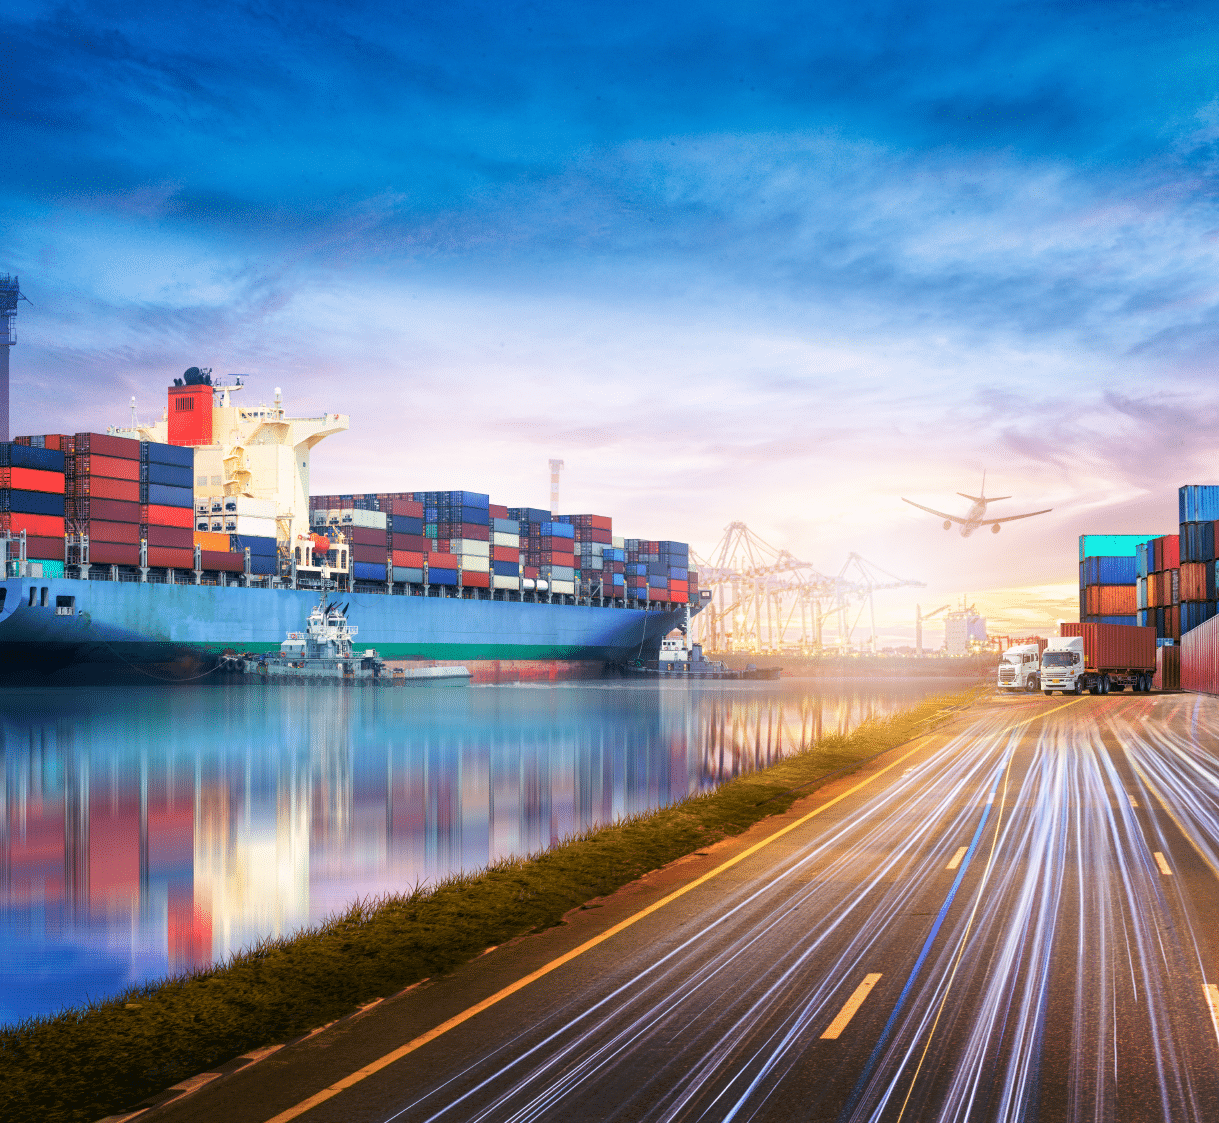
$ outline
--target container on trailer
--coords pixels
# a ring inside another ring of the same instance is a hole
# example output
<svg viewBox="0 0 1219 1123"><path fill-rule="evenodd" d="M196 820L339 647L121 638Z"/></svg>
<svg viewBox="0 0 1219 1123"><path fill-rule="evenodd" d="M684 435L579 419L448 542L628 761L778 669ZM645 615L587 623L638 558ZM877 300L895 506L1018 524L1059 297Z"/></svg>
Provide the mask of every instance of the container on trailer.
<svg viewBox="0 0 1219 1123"><path fill-rule="evenodd" d="M1084 643L1086 669L1102 671L1122 669L1155 670L1155 635L1153 630L1132 625L1120 625L1108 623L1082 623L1062 622L1060 626L1060 637L1082 636Z"/></svg>

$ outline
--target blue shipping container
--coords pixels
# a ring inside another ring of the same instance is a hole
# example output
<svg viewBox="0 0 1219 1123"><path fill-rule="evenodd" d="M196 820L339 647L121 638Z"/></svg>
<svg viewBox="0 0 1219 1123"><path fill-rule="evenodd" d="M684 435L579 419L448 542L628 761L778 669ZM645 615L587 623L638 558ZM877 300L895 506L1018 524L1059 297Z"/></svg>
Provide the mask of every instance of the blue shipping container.
<svg viewBox="0 0 1219 1123"><path fill-rule="evenodd" d="M161 484L176 487L193 489L194 483L193 472L191 468L154 462L149 462L145 467L146 481L155 484Z"/></svg>
<svg viewBox="0 0 1219 1123"><path fill-rule="evenodd" d="M141 501L153 505L189 508L194 508L193 490L189 487L181 487L155 483L149 483L146 490L141 488L142 495L146 494L147 498Z"/></svg>
<svg viewBox="0 0 1219 1123"><path fill-rule="evenodd" d="M230 534L230 548L232 552L242 553L248 547L252 556L275 556L277 552L277 539L269 537L259 537Z"/></svg>
<svg viewBox="0 0 1219 1123"><path fill-rule="evenodd" d="M1181 611L1181 628L1182 634L1199 626L1216 615L1216 602L1212 600L1200 602L1183 602L1180 607Z"/></svg>
<svg viewBox="0 0 1219 1123"><path fill-rule="evenodd" d="M672 566L668 570L667 576L671 579L680 580L688 580L688 569Z"/></svg>
<svg viewBox="0 0 1219 1123"><path fill-rule="evenodd" d="M11 444L2 444L0 448L0 466L23 467L31 469L63 473L64 469L64 455L62 451Z"/></svg>
<svg viewBox="0 0 1219 1123"><path fill-rule="evenodd" d="M463 505L461 509L461 522L485 526L489 525L489 514L486 507L474 507Z"/></svg>
<svg viewBox="0 0 1219 1123"><path fill-rule="evenodd" d="M1149 566L1149 549L1146 543L1140 543L1137 548L1136 553L1136 573L1138 577L1147 577L1150 571Z"/></svg>
<svg viewBox="0 0 1219 1123"><path fill-rule="evenodd" d="M1081 564L1081 586L1094 585L1134 585L1137 577L1135 556L1087 557Z"/></svg>
<svg viewBox="0 0 1219 1123"><path fill-rule="evenodd" d="M356 580L373 581L385 582L386 578L386 566L382 564L354 562L354 576Z"/></svg>
<svg viewBox="0 0 1219 1123"><path fill-rule="evenodd" d="M490 527L493 532L519 535L520 529L520 523L516 520L495 518L490 520Z"/></svg>
<svg viewBox="0 0 1219 1123"><path fill-rule="evenodd" d="M1179 523L1211 521L1219 520L1219 485L1186 485L1179 488Z"/></svg>
<svg viewBox="0 0 1219 1123"><path fill-rule="evenodd" d="M144 442L141 446L141 459L148 463L154 463L184 467L193 470L194 462L194 447L178 446L149 442Z"/></svg>
<svg viewBox="0 0 1219 1123"><path fill-rule="evenodd" d="M1134 557L1139 543L1145 543L1155 538L1166 536L1160 533L1126 535L1079 535L1079 560L1083 561L1087 557L1105 556L1109 557L1122 556Z"/></svg>
<svg viewBox="0 0 1219 1123"><path fill-rule="evenodd" d="M1136 615L1122 616L1112 616L1092 615L1084 618L1085 622L1103 623L1127 626L1136 626L1138 617Z"/></svg>
<svg viewBox="0 0 1219 1123"><path fill-rule="evenodd" d="M409 567L399 567L395 566L393 569L393 582L402 583L421 584L423 581L423 570Z"/></svg>
<svg viewBox="0 0 1219 1123"><path fill-rule="evenodd" d="M494 575L510 577L519 576L520 572L520 567L518 562L506 561L492 561L492 571Z"/></svg>
<svg viewBox="0 0 1219 1123"><path fill-rule="evenodd" d="M428 567L428 583L434 585L457 585L457 570L439 569Z"/></svg>
<svg viewBox="0 0 1219 1123"><path fill-rule="evenodd" d="M664 589L668 589L668 577L655 574L649 574L648 579L648 584L650 588Z"/></svg>
<svg viewBox="0 0 1219 1123"><path fill-rule="evenodd" d="M64 514L64 496L61 495L13 489L0 493L0 509L17 513L45 515L62 518Z"/></svg>
<svg viewBox="0 0 1219 1123"><path fill-rule="evenodd" d="M252 574L260 576L273 575L277 572L277 558L273 555L268 556L266 555L259 556L251 555L250 564L250 570Z"/></svg>
<svg viewBox="0 0 1219 1123"><path fill-rule="evenodd" d="M542 537L559 537L574 540L574 528L570 525L559 523L546 522L542 524L541 531Z"/></svg>
<svg viewBox="0 0 1219 1123"><path fill-rule="evenodd" d="M421 518L409 516L392 515L392 533L422 536L424 523Z"/></svg>

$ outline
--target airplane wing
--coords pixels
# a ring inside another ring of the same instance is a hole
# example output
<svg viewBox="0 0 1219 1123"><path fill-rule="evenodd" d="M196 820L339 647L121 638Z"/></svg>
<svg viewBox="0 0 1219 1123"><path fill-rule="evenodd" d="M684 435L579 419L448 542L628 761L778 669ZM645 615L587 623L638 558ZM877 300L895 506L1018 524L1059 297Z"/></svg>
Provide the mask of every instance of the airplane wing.
<svg viewBox="0 0 1219 1123"><path fill-rule="evenodd" d="M1045 509L1040 511L1027 513L1021 515L1004 517L1004 518L986 519L980 520L980 525L987 525L1007 522L1030 517L1044 513L1048 513L1054 509Z"/></svg>
<svg viewBox="0 0 1219 1123"><path fill-rule="evenodd" d="M958 516L938 511L928 507L913 502L903 497L903 501L919 509L935 515L941 518L950 520L956 523L964 525L968 520ZM1003 521L1001 520L991 520L994 521Z"/></svg>

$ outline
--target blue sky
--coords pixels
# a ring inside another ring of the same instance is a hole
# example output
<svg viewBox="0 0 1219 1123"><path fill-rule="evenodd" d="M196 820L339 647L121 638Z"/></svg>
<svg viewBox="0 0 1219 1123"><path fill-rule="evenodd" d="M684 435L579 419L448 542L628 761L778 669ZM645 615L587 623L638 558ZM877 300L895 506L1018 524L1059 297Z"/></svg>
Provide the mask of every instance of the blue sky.
<svg viewBox="0 0 1219 1123"><path fill-rule="evenodd" d="M13 362L15 430L74 431L125 422L132 394L144 416L160 411L165 384L189 364L250 373L251 396L283 386L290 408L349 412L353 430L314 453L318 490L453 487L487 491L507 503L546 503L548 457L565 458L564 507L610 513L624 534L687 539L705 553L734 518L830 572L853 550L930 588L888 595L882 615L894 637L908 630L914 602L972 593L1005 630L1057 620L1071 599L1077 533L1173 529L1177 484L1212 481L1218 225L1215 204L1219 112L1213 8L1199 4L503 5L45 5L15 0L0 31L0 103L8 153L0 173L0 269L20 273L26 295ZM940 506L986 469L1013 505L1055 506L1053 515L964 542L900 503L901 494Z"/></svg>

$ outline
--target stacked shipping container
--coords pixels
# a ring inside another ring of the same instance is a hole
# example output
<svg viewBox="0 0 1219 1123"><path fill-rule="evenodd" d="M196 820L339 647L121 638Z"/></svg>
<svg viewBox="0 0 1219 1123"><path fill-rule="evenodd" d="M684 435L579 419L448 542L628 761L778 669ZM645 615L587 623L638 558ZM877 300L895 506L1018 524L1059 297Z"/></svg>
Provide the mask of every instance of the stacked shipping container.
<svg viewBox="0 0 1219 1123"><path fill-rule="evenodd" d="M1134 625L1137 621L1137 550L1151 536L1143 535L1082 535L1079 540L1080 622Z"/></svg>
<svg viewBox="0 0 1219 1123"><path fill-rule="evenodd" d="M1138 581L1137 593L1139 608L1138 621L1141 625L1156 628L1157 639L1174 641L1180 638L1181 628L1179 553L1179 539L1177 535L1157 537L1147 542L1136 558Z"/></svg>
<svg viewBox="0 0 1219 1123"><path fill-rule="evenodd" d="M26 534L26 558L61 564L64 559L64 516L65 494L64 455L61 450L2 443L0 447L0 531L16 538Z"/></svg>
<svg viewBox="0 0 1219 1123"><path fill-rule="evenodd" d="M140 513L141 537L147 542L147 566L154 567L194 569L194 539L192 527L194 468L194 448L144 442L139 444L140 464L141 509Z"/></svg>
<svg viewBox="0 0 1219 1123"><path fill-rule="evenodd" d="M1179 541L1180 563L1179 590L1180 630L1183 635L1217 615L1215 530L1219 514L1219 485L1188 485L1179 488Z"/></svg>
<svg viewBox="0 0 1219 1123"><path fill-rule="evenodd" d="M68 491L67 514L72 532L88 536L90 564L138 566L140 562L141 517L140 442L103 434L78 433L73 440L73 448L66 458Z"/></svg>

